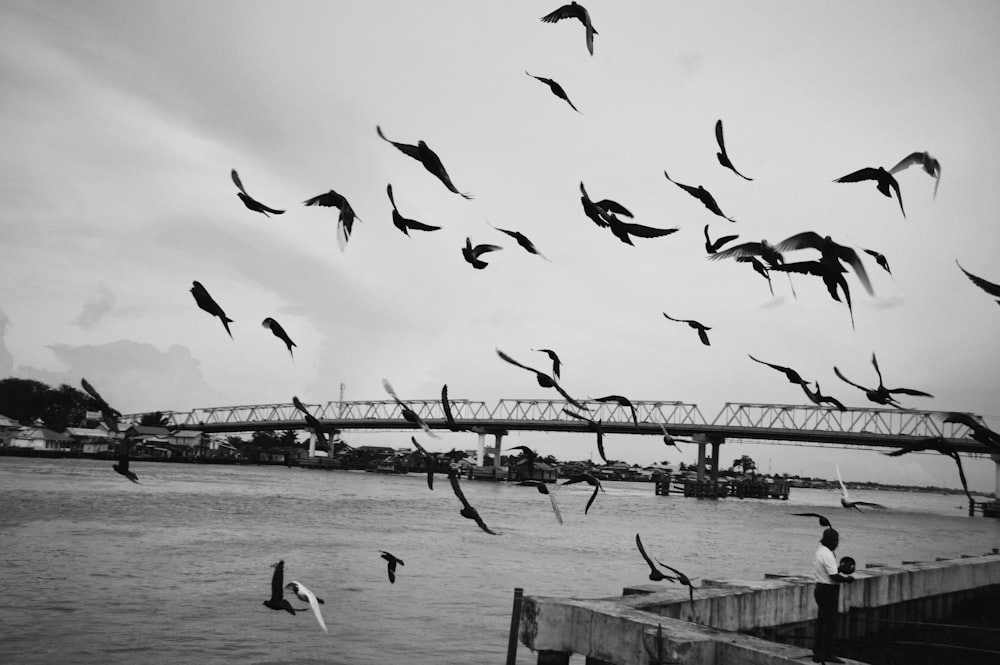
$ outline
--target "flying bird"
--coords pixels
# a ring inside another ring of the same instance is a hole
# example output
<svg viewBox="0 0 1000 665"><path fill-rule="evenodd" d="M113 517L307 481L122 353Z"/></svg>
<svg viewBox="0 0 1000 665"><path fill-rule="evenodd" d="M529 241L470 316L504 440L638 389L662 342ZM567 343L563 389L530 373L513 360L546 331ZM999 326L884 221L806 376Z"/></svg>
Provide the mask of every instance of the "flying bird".
<svg viewBox="0 0 1000 665"><path fill-rule="evenodd" d="M459 512L463 517L474 520L483 531L492 535L500 535L492 530L485 524L478 512L467 500L460 486L457 473L453 468L449 472L449 480L455 494L461 502L463 507Z"/></svg>
<svg viewBox="0 0 1000 665"><path fill-rule="evenodd" d="M745 256L741 257L736 257L736 261L740 263L749 263L755 272L765 278L768 284L771 295L774 296L773 286L768 267L760 260L753 256Z"/></svg>
<svg viewBox="0 0 1000 665"><path fill-rule="evenodd" d="M656 563L670 571L676 576L676 580L669 580L674 581L688 587L690 600L693 604L693 592L694 588L692 582L693 580L677 569L663 563L656 559Z"/></svg>
<svg viewBox="0 0 1000 665"><path fill-rule="evenodd" d="M590 411L587 407L571 397L558 383L554 378L538 370L520 363L509 356L497 347L496 351L500 358L513 365L534 373L538 384L544 388L553 388L559 392L569 403L578 408L585 411Z"/></svg>
<svg viewBox="0 0 1000 665"><path fill-rule="evenodd" d="M853 329L854 328L853 309L849 286L844 275L846 271L844 267L816 260L788 263L783 263L779 265L771 266L770 270L775 270L780 272L806 274L821 277L830 295L835 301L844 303L848 309Z"/></svg>
<svg viewBox="0 0 1000 665"><path fill-rule="evenodd" d="M939 160L933 157L927 152L913 152L904 158L889 170L889 174L894 174L913 165L920 165L925 172L935 179L934 199L936 196L941 175L941 166Z"/></svg>
<svg viewBox="0 0 1000 665"><path fill-rule="evenodd" d="M874 250L863 248L863 251L873 257L878 265L891 275L891 270L887 259L884 254Z"/></svg>
<svg viewBox="0 0 1000 665"><path fill-rule="evenodd" d="M545 481L537 480L526 480L515 483L519 486L535 486L539 493L540 493L548 496L556 519L559 524L563 524L563 519L560 511L554 496L549 490Z"/></svg>
<svg viewBox="0 0 1000 665"><path fill-rule="evenodd" d="M965 270L956 259L956 263L962 272L977 286L988 294L998 299L996 303L1000 304L1000 284L993 283L988 281Z"/></svg>
<svg viewBox="0 0 1000 665"><path fill-rule="evenodd" d="M631 237L650 238L662 237L673 234L679 230L679 227L663 228L651 227L646 225L630 222L621 221L613 212L605 211L604 218L611 233L625 244L634 245Z"/></svg>
<svg viewBox="0 0 1000 665"><path fill-rule="evenodd" d="M442 407L448 429L453 432L466 431L466 429L458 425L454 418L451 408L451 404L448 397L448 389L446 384L442 386L441 399Z"/></svg>
<svg viewBox="0 0 1000 665"><path fill-rule="evenodd" d="M566 101L574 111L581 113L568 97L565 91L559 83L549 78L533 75L526 71L525 73L529 76L547 85L554 95Z"/></svg>
<svg viewBox="0 0 1000 665"><path fill-rule="evenodd" d="M913 452L918 452L932 450L949 457L956 463L961 484L969 502L970 510L974 509L975 502L969 490L966 478L959 453L953 445L942 437L925 437L909 443L894 451L883 453L888 456L897 457Z"/></svg>
<svg viewBox="0 0 1000 665"><path fill-rule="evenodd" d="M547 354L552 362L552 373L555 378L560 378L561 366L561 360L554 350L546 348L532 349L531 350Z"/></svg>
<svg viewBox="0 0 1000 665"><path fill-rule="evenodd" d="M895 394L902 394L915 396L932 397L934 396L922 391L906 388L901 388L889 389L885 387L875 354L873 352L872 359L872 363L876 371L879 381L878 388L868 388L852 382L843 375L836 366L833 371L840 379L864 392L866 396L871 402L882 405L889 405L898 408L903 408L893 396Z"/></svg>
<svg viewBox="0 0 1000 665"><path fill-rule="evenodd" d="M102 415L102 419L110 432L119 432L118 420L122 415L118 410L111 407L89 382L85 378L81 378L81 384L85 391L96 401L98 408Z"/></svg>
<svg viewBox="0 0 1000 665"><path fill-rule="evenodd" d="M438 155L421 139L417 145L408 144L392 141L385 137L380 127L376 126L377 133L384 140L390 143L403 153L420 162L428 172L436 177L452 192L458 194L466 199L472 199L471 195L461 192L456 188Z"/></svg>
<svg viewBox="0 0 1000 665"><path fill-rule="evenodd" d="M493 226L491 223L490 225L495 229L507 235L515 240L518 244L520 246L528 252L538 256L548 261L550 260L541 253L530 239L522 233L518 231L505 229Z"/></svg>
<svg viewBox="0 0 1000 665"><path fill-rule="evenodd" d="M808 384L797 371L791 368L778 365L759 360L750 354L748 354L751 360L769 367L784 374L788 381L793 384L797 384L801 386L806 386Z"/></svg>
<svg viewBox="0 0 1000 665"><path fill-rule="evenodd" d="M1000 449L1000 434L992 430L971 414L959 412L949 412L943 417L944 422L962 424L968 428L970 436L976 441L995 448Z"/></svg>
<svg viewBox="0 0 1000 665"><path fill-rule="evenodd" d="M719 149L717 156L719 162L722 166L731 170L737 175L745 180L752 181L753 179L746 176L737 170L731 161L725 147L723 135L723 127L722 120L718 119L715 125L715 133Z"/></svg>
<svg viewBox="0 0 1000 665"><path fill-rule="evenodd" d="M616 201L609 199L602 199L594 204L603 211L610 214L619 215L630 218L634 217L633 213L624 206Z"/></svg>
<svg viewBox="0 0 1000 665"><path fill-rule="evenodd" d="M677 577L665 574L657 568L656 563L650 558L645 549L641 540L640 536L637 532L635 538L636 545L643 558L650 568L649 580L656 581L666 580L672 582L677 582Z"/></svg>
<svg viewBox="0 0 1000 665"><path fill-rule="evenodd" d="M325 601L318 599L312 591L299 582L295 581L291 581L284 587L286 591L290 591L299 599L308 602L319 624L326 634L328 630L323 618L319 605Z"/></svg>
<svg viewBox="0 0 1000 665"><path fill-rule="evenodd" d="M840 484L841 498L841 505L846 508L853 508L861 512L863 512L859 506L863 506L883 509L887 507L877 503L861 501L852 501L849 497L847 488L841 478L839 467L835 465L839 486Z"/></svg>
<svg viewBox="0 0 1000 665"><path fill-rule="evenodd" d="M724 245L738 238L738 234L726 235L721 236L713 241L709 236L709 224L704 225L705 247L706 252L710 255L716 254Z"/></svg>
<svg viewBox="0 0 1000 665"><path fill-rule="evenodd" d="M232 334L228 324L234 321L227 317L224 311L212 297L199 281L193 281L193 285L190 290L199 308L208 313L219 318L232 340Z"/></svg>
<svg viewBox="0 0 1000 665"><path fill-rule="evenodd" d="M135 483L139 484L138 476L130 470L130 454L133 443L131 439L127 438L118 444L118 462L112 466L113 470Z"/></svg>
<svg viewBox="0 0 1000 665"><path fill-rule="evenodd" d="M663 312L663 316L672 321L684 323L690 327L697 330L699 338L704 345L710 345L709 338L707 332L711 327L706 326L699 322L694 320L687 320L674 318Z"/></svg>
<svg viewBox="0 0 1000 665"><path fill-rule="evenodd" d="M342 195L331 189L327 192L313 197L304 201L304 205L310 206L334 207L339 209L337 238L340 249L344 250L350 238L355 220L362 221L356 214L348 200Z"/></svg>
<svg viewBox="0 0 1000 665"><path fill-rule="evenodd" d="M440 438L429 427L423 419L404 402L398 397L391 385L384 377L383 380L383 387L400 408L402 417L407 421L423 429L427 435L436 438Z"/></svg>
<svg viewBox="0 0 1000 665"><path fill-rule="evenodd" d="M247 208L252 211L259 212L267 216L270 214L280 215L286 211L271 208L253 199L246 191L242 183L236 170L232 168L231 176L234 183L240 191L237 194Z"/></svg>
<svg viewBox="0 0 1000 665"><path fill-rule="evenodd" d="M673 436L667 429L663 423L659 423L663 434L664 445L675 447L679 451L680 449L676 442L694 443L694 440L689 438L678 438Z"/></svg>
<svg viewBox="0 0 1000 665"><path fill-rule="evenodd" d="M621 395L613 394L593 399L599 402L615 402L621 406L630 410L633 421L638 429L637 411L633 403L628 398Z"/></svg>
<svg viewBox="0 0 1000 665"><path fill-rule="evenodd" d="M405 565L403 561L394 555L386 551L380 550L381 558L387 561L387 572L390 583L395 583L397 565Z"/></svg>
<svg viewBox="0 0 1000 665"><path fill-rule="evenodd" d="M831 396L823 394L817 381L815 390L811 390L807 384L801 384L802 389L808 398L817 406L821 406L825 403L830 404L840 411L846 411L847 407L837 399Z"/></svg>
<svg viewBox="0 0 1000 665"><path fill-rule="evenodd" d="M610 460L606 457L603 441L604 434L603 429L603 425L601 421L596 421L573 411L567 408L563 408L563 411L572 417L586 422L590 425L590 429L596 433L596 441L598 452L601 458L606 464L610 464Z"/></svg>
<svg viewBox="0 0 1000 665"><path fill-rule="evenodd" d="M540 20L547 23L554 23L567 18L576 18L584 25L586 32L585 36L588 51L592 56L594 51L593 42L594 35L598 34L597 30L593 27L589 14L586 8L574 1L564 5L544 16Z"/></svg>
<svg viewBox="0 0 1000 665"><path fill-rule="evenodd" d="M830 273L845 272L848 266L852 269L864 288L871 295L875 294L860 256L852 249L833 241L829 235L823 236L813 231L806 231L791 236L780 242L776 246L778 250L783 251L806 249L814 249L820 252L819 264L828 268Z"/></svg>
<svg viewBox="0 0 1000 665"><path fill-rule="evenodd" d="M404 218L399 212L395 202L392 189L392 185L388 183L387 188L388 197L392 205L392 218L394 226L404 234L409 236L409 229L429 232L441 229L441 227L426 224L412 219Z"/></svg>
<svg viewBox="0 0 1000 665"><path fill-rule="evenodd" d="M489 264L478 257L485 253L501 250L501 246L490 244L478 244L473 246L471 239L467 237L465 246L461 249L464 258L473 268L481 270L487 267Z"/></svg>
<svg viewBox="0 0 1000 665"><path fill-rule="evenodd" d="M291 356L293 356L292 348L297 345L292 341L283 328L276 320L270 317L266 317L262 322L262 327L269 329L277 337L284 342Z"/></svg>
<svg viewBox="0 0 1000 665"><path fill-rule="evenodd" d="M823 527L832 528L832 524L829 519L824 516L817 513L805 512L807 513L791 513L791 515L798 516L805 516L818 518L819 525Z"/></svg>
<svg viewBox="0 0 1000 665"><path fill-rule="evenodd" d="M841 183L845 183L860 182L868 180L873 180L876 182L878 191L887 197L891 198L891 191L895 193L903 215L905 217L899 184L893 175L881 167L869 167L863 168L843 176L834 180L834 182Z"/></svg>
<svg viewBox="0 0 1000 665"><path fill-rule="evenodd" d="M313 415L309 411L297 396L293 396L293 404L300 412L304 414L304 419L306 423L313 432L321 446L325 448L328 446L327 433L327 428Z"/></svg>
<svg viewBox="0 0 1000 665"><path fill-rule="evenodd" d="M585 515L595 500L599 491L603 492L604 490L599 479L587 472L582 472L572 476L561 484L565 485L574 484L580 482L585 482L594 487L594 489L585 507Z"/></svg>
<svg viewBox="0 0 1000 665"><path fill-rule="evenodd" d="M411 440L414 446L418 451L425 463L427 468L427 484L429 489L433 490L434 467L435 463L434 457L418 443L415 437L411 436Z"/></svg>
<svg viewBox="0 0 1000 665"><path fill-rule="evenodd" d="M714 198L704 187L700 185L696 187L683 184L671 179L665 170L664 174L668 181L673 183L700 201L713 213L731 222L736 222L736 220L724 214Z"/></svg>
<svg viewBox="0 0 1000 665"><path fill-rule="evenodd" d="M273 610L284 610L294 615L296 611L288 600L284 596L284 560L278 560L280 561L273 565L274 571L271 582L271 597L267 600L263 601L263 605Z"/></svg>

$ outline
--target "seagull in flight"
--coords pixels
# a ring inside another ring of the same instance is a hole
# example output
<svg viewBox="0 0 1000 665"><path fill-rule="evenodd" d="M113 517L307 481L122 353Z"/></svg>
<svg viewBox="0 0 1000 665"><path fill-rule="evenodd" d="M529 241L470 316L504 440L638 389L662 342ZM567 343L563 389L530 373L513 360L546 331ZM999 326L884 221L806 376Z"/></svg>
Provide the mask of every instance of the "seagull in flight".
<svg viewBox="0 0 1000 665"><path fill-rule="evenodd" d="M433 491L434 465L434 457L424 448L418 443L415 437L411 436L411 441L423 459L427 467L427 484L429 489Z"/></svg>
<svg viewBox="0 0 1000 665"><path fill-rule="evenodd" d="M801 384L802 389L811 402L821 407L824 403L828 403L832 405L840 411L846 411L847 407L837 399L831 396L823 394L820 389L820 386L817 380L815 390L811 390L807 384Z"/></svg>
<svg viewBox="0 0 1000 665"><path fill-rule="evenodd" d="M914 165L919 165L929 175L935 179L934 196L935 200L941 175L941 166L939 160L933 157L927 152L913 152L904 158L889 170L889 174L894 174L907 168Z"/></svg>
<svg viewBox="0 0 1000 665"><path fill-rule="evenodd" d="M589 13L586 8L574 1L564 5L544 16L540 20L547 23L554 23L567 18L576 18L584 25L586 32L585 36L588 51L592 57L594 51L593 42L594 35L598 34L597 30L593 27Z"/></svg>
<svg viewBox="0 0 1000 665"><path fill-rule="evenodd" d="M274 572L272 576L271 587L271 597L267 600L263 601L263 605L273 610L283 610L294 615L296 611L288 600L284 596L284 561L280 560L275 564L273 564Z"/></svg>
<svg viewBox="0 0 1000 665"><path fill-rule="evenodd" d="M833 371L840 379L864 392L866 396L871 402L882 405L889 405L901 409L903 408L893 396L895 394L902 394L915 396L932 397L934 396L922 391L906 388L901 388L889 389L885 387L875 354L873 352L872 359L872 363L876 371L879 381L878 388L868 388L852 382L843 375L836 366Z"/></svg>
<svg viewBox="0 0 1000 665"><path fill-rule="evenodd" d="M387 572L390 583L395 583L397 565L405 565L403 561L394 555L386 551L380 550L381 558L387 561Z"/></svg>
<svg viewBox="0 0 1000 665"><path fill-rule="evenodd" d="M551 261L541 253L530 239L522 233L518 231L505 229L491 225L490 226L514 239L518 244L520 246L528 252L538 256L547 261Z"/></svg>
<svg viewBox="0 0 1000 665"><path fill-rule="evenodd" d="M722 120L718 119L715 125L715 133L719 149L717 156L719 162L722 166L731 170L740 177L748 181L754 180L746 176L737 170L731 161L725 147L723 135L723 127Z"/></svg>
<svg viewBox="0 0 1000 665"><path fill-rule="evenodd" d="M891 275L891 270L887 259L885 255L875 250L862 248L864 252L873 257L878 265Z"/></svg>
<svg viewBox="0 0 1000 665"><path fill-rule="evenodd" d="M556 519L559 524L563 524L563 519L560 511L554 496L549 490L545 481L537 480L526 480L515 483L519 486L535 486L539 493L540 493L548 496Z"/></svg>
<svg viewBox="0 0 1000 665"><path fill-rule="evenodd" d="M791 515L798 516L805 516L818 518L819 525L823 527L832 528L832 524L829 519L822 515L817 513L805 512L807 513L791 513Z"/></svg>
<svg viewBox="0 0 1000 665"><path fill-rule="evenodd" d="M478 257L489 252L501 250L501 246L490 244L478 244L474 246L471 241L471 238L467 237L465 245L462 249L462 253L465 260L474 268L480 270L485 269L489 264Z"/></svg>
<svg viewBox="0 0 1000 665"><path fill-rule="evenodd" d="M690 327L697 330L699 338L704 345L710 345L709 337L708 337L707 331L712 329L711 328L695 320L687 320L674 318L668 315L664 311L663 316L672 321L684 323Z"/></svg>
<svg viewBox="0 0 1000 665"><path fill-rule="evenodd" d="M845 183L860 182L868 180L873 180L876 182L878 191L890 199L894 191L903 215L905 217L899 184L893 175L880 166L878 167L869 167L863 168L843 176L834 180L834 182L841 183Z"/></svg>
<svg viewBox="0 0 1000 665"><path fill-rule="evenodd" d="M801 386L806 386L808 384L797 371L791 368L778 365L759 360L750 354L748 354L751 360L769 367L783 373L789 382L793 384L797 384Z"/></svg>
<svg viewBox="0 0 1000 665"><path fill-rule="evenodd" d="M383 377L383 387L401 409L401 414L405 420L423 429L427 435L433 438L440 438L429 427L423 419L404 402L398 397L390 383Z"/></svg>
<svg viewBox="0 0 1000 665"><path fill-rule="evenodd" d="M731 222L736 222L736 220L724 214L714 198L704 187L700 185L696 187L680 183L670 178L666 171L663 172L668 181L673 183L700 201L713 213Z"/></svg>
<svg viewBox="0 0 1000 665"><path fill-rule="evenodd" d="M519 367L535 374L536 380L539 385L544 388L553 388L559 392L568 402L577 408L586 411L590 409L570 396L558 383L554 378L538 370L520 363L508 355L498 348L496 350L499 357L505 361L515 366Z"/></svg>
<svg viewBox="0 0 1000 665"><path fill-rule="evenodd" d="M694 443L694 440L690 438L682 438L674 437L667 429L663 423L658 423L663 433L664 444L675 448L679 451L680 449L676 442Z"/></svg>
<svg viewBox="0 0 1000 665"><path fill-rule="evenodd" d="M635 424L638 429L637 411L633 403L627 398L621 395L613 394L593 399L599 402L615 402L621 406L630 410L634 424Z"/></svg>
<svg viewBox="0 0 1000 665"><path fill-rule="evenodd" d="M574 484L580 482L585 482L594 487L594 490L585 507L585 514L586 514L596 498L599 491L603 492L604 490L600 480L591 474L586 472L582 472L572 476L561 484L564 485Z"/></svg>
<svg viewBox="0 0 1000 665"><path fill-rule="evenodd" d="M738 234L726 235L721 236L714 241L709 238L709 226L707 223L704 227L705 245L706 254L712 255L716 254L722 247L724 245L738 238Z"/></svg>
<svg viewBox="0 0 1000 665"><path fill-rule="evenodd" d="M553 94L567 102L574 111L581 113L568 97L565 91L560 84L552 79L544 77L533 75L526 71L525 73L529 76L547 85Z"/></svg>
<svg viewBox="0 0 1000 665"><path fill-rule="evenodd" d="M561 364L562 364L560 358L554 350L546 348L532 349L531 350L544 353L550 358L553 366L552 371L554 378L560 378Z"/></svg>
<svg viewBox="0 0 1000 665"><path fill-rule="evenodd" d="M377 134L384 140L390 143L400 151L421 163L427 171L436 177L445 185L448 190L461 196L466 199L472 199L471 195L459 191L453 183L440 158L423 140L418 141L417 145L406 144L389 140L383 133L381 128L377 126Z"/></svg>
<svg viewBox="0 0 1000 665"><path fill-rule="evenodd" d="M85 378L81 378L81 384L85 391L96 401L98 408L102 415L102 420L111 432L119 432L118 420L122 415L118 410L111 407L90 383Z"/></svg>
<svg viewBox="0 0 1000 665"><path fill-rule="evenodd" d="M993 283L988 281L965 270L956 259L956 263L962 272L977 286L985 292L993 297L997 298L997 303L1000 304L1000 284Z"/></svg>
<svg viewBox="0 0 1000 665"><path fill-rule="evenodd" d="M492 535L499 535L498 533L491 530L485 523L480 516L478 512L467 500L460 486L457 472L453 469L449 469L449 480L452 487L453 491L462 504L463 508L459 511L463 517L474 520L483 531Z"/></svg>
<svg viewBox="0 0 1000 665"><path fill-rule="evenodd" d="M284 589L291 592L299 599L308 602L319 624L326 634L328 630L323 618L319 605L324 602L322 599L317 598L313 592L304 585L296 581L292 581L285 585Z"/></svg>
<svg viewBox="0 0 1000 665"><path fill-rule="evenodd" d="M325 448L328 446L327 435L327 428L316 418L309 411L296 395L292 397L293 404L297 410L304 414L304 419L306 423L313 432L321 446Z"/></svg>
<svg viewBox="0 0 1000 665"><path fill-rule="evenodd" d="M409 230L416 230L428 232L438 230L442 227L426 224L412 219L404 218L399 212L394 199L392 185L388 183L387 188L387 194L392 206L392 218L394 226L398 229L405 235L409 236Z"/></svg>
<svg viewBox="0 0 1000 665"><path fill-rule="evenodd" d="M127 438L119 443L119 449L118 462L112 466L115 471L135 483L139 484L138 476L130 470L129 466L130 462L130 454L133 443L131 439Z"/></svg>
<svg viewBox="0 0 1000 665"><path fill-rule="evenodd" d="M839 466L835 466L841 493L841 505L845 508L853 508L862 513L861 506L884 509L887 507L877 503L862 501L852 501L849 496L847 488L842 479L839 470Z"/></svg>
<svg viewBox="0 0 1000 665"><path fill-rule="evenodd" d="M956 448L944 438L939 436L922 438L907 444L894 451L883 453L888 456L897 457L913 452L918 452L932 450L949 457L956 463L961 484L969 502L970 507L974 507L975 502L969 490L960 456Z"/></svg>
<svg viewBox="0 0 1000 665"><path fill-rule="evenodd" d="M236 170L232 168L231 173L231 177L234 183L240 191L237 194L247 208L252 211L259 212L267 216L270 214L280 215L286 211L271 208L257 201L248 195L244 187Z"/></svg>
<svg viewBox="0 0 1000 665"><path fill-rule="evenodd" d="M567 408L563 408L564 412L572 417L589 423L590 427L596 434L596 442L598 451L601 458L606 464L610 463L605 453L603 442L604 433L601 421L595 421L587 417L577 413Z"/></svg>
<svg viewBox="0 0 1000 665"><path fill-rule="evenodd" d="M994 431L988 427L971 414L959 412L948 412L943 419L944 422L961 424L968 428L970 436L976 441L1000 450L1000 433Z"/></svg>
<svg viewBox="0 0 1000 665"><path fill-rule="evenodd" d="M666 580L672 582L677 582L677 577L665 574L657 568L656 563L650 558L645 549L641 540L639 533L636 533L635 539L636 545L645 562L649 565L650 569L649 580L656 581Z"/></svg>
<svg viewBox="0 0 1000 665"><path fill-rule="evenodd" d="M268 329L277 337L284 342L289 352L293 357L292 347L297 346L290 338L281 325L273 318L267 317L262 322L262 327Z"/></svg>
<svg viewBox="0 0 1000 665"><path fill-rule="evenodd" d="M309 206L335 207L339 209L337 238L339 247L343 252L349 240L353 229L354 220L363 221L357 215L346 197L331 189L327 192L313 197L304 201L304 205Z"/></svg>
<svg viewBox="0 0 1000 665"><path fill-rule="evenodd" d="M190 290L199 308L208 313L219 318L226 330L232 340L232 334L228 324L234 321L227 317L224 311L212 297L201 283L195 280Z"/></svg>

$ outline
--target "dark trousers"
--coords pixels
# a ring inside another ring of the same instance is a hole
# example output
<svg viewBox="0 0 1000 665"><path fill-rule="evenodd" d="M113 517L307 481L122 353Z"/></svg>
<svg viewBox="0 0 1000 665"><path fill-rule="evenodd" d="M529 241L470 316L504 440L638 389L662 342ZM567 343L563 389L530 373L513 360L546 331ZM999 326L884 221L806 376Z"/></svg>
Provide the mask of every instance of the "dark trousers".
<svg viewBox="0 0 1000 665"><path fill-rule="evenodd" d="M818 613L815 632L815 638L813 651L814 655L821 658L833 656L833 644L837 626L839 591L839 586L835 584L828 584L816 583L814 595L818 608Z"/></svg>

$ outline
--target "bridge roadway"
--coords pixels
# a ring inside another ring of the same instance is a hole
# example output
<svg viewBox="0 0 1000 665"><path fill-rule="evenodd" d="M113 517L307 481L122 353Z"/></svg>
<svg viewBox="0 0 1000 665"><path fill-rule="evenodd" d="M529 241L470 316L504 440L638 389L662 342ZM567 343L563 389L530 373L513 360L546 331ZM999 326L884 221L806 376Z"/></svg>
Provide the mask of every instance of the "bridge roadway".
<svg viewBox="0 0 1000 665"><path fill-rule="evenodd" d="M494 434L499 448L499 438L510 431L528 431L593 433L593 426L564 412L567 407L600 423L605 434L662 435L661 423L674 437L694 437L699 444L710 443L714 448L728 439L802 443L819 443L864 447L896 448L924 437L944 437L961 453L989 454L993 451L971 438L965 425L943 422L943 412L887 408L849 408L844 411L818 406L728 403L709 421L696 405L673 401L632 401L636 411L635 423L630 409L613 402L581 401L589 410L576 409L563 400L503 399L491 406L481 401L458 399L449 401L456 424L480 435L480 450L484 434ZM308 429L302 414L291 403L202 408L186 412L164 412L170 427L214 433ZM417 430L416 426L404 419L399 405L393 400L370 401L334 401L304 405L325 427L338 430ZM441 400L406 400L406 404L433 430L449 429ZM137 423L142 414L124 415L123 423Z"/></svg>

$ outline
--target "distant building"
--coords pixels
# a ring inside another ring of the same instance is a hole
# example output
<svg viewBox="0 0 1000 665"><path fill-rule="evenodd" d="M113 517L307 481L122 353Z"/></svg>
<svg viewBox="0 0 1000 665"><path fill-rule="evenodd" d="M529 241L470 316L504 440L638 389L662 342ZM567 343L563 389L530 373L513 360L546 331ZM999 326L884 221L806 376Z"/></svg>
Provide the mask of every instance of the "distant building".
<svg viewBox="0 0 1000 665"><path fill-rule="evenodd" d="M528 460L524 458L518 458L514 466L510 467L508 477L512 480L518 481L533 480L538 480L546 482L555 482L558 477L558 468L550 464L536 460L533 464L529 464Z"/></svg>
<svg viewBox="0 0 1000 665"><path fill-rule="evenodd" d="M116 445L122 439L121 435L111 432L106 427L68 427L65 432L72 437L72 448L80 453L87 454L114 453Z"/></svg>
<svg viewBox="0 0 1000 665"><path fill-rule="evenodd" d="M70 450L71 437L67 434L63 434L41 426L33 426L29 427L23 427L15 432L9 440L10 447L27 448L37 450L60 451L66 451Z"/></svg>
<svg viewBox="0 0 1000 665"><path fill-rule="evenodd" d="M8 446L10 437L20 429L21 425L16 421L0 414L0 447Z"/></svg>

